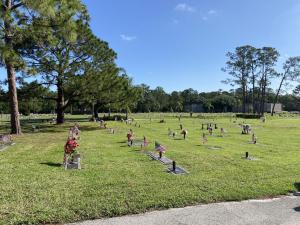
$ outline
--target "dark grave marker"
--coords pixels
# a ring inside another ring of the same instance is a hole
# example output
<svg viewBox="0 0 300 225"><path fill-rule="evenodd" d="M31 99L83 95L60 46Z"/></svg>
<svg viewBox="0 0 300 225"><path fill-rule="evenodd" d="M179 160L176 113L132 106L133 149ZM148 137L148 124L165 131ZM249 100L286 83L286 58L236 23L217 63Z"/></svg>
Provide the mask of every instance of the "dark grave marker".
<svg viewBox="0 0 300 225"><path fill-rule="evenodd" d="M172 160L166 157L161 155L162 154L156 154L152 152L146 152L146 154L150 156L153 160L155 160L159 161L164 164L167 165L172 163Z"/></svg>
<svg viewBox="0 0 300 225"><path fill-rule="evenodd" d="M245 157L241 157L247 160L258 160L258 159L249 155L249 152L245 152Z"/></svg>
<svg viewBox="0 0 300 225"><path fill-rule="evenodd" d="M174 174L175 175L183 175L188 173L186 170L181 167L177 166L175 161L172 162L172 167L169 167L167 171L170 173Z"/></svg>

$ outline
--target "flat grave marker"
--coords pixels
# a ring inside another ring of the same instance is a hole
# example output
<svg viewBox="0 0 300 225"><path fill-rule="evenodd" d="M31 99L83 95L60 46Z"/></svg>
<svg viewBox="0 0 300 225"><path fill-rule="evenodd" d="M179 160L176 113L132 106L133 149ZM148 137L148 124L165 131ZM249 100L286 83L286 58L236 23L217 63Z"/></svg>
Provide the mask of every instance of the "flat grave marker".
<svg viewBox="0 0 300 225"><path fill-rule="evenodd" d="M188 173L184 168L177 166L175 161L172 162L172 167L169 167L167 170L168 172L173 174L176 175L181 175L188 174Z"/></svg>

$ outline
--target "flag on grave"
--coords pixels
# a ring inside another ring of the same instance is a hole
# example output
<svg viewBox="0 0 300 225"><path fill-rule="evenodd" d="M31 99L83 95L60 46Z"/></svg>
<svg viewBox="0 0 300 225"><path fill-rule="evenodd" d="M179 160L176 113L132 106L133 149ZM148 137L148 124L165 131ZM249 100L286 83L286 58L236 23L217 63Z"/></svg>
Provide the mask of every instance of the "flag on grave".
<svg viewBox="0 0 300 225"><path fill-rule="evenodd" d="M155 150L165 153L166 149L164 146L155 141Z"/></svg>

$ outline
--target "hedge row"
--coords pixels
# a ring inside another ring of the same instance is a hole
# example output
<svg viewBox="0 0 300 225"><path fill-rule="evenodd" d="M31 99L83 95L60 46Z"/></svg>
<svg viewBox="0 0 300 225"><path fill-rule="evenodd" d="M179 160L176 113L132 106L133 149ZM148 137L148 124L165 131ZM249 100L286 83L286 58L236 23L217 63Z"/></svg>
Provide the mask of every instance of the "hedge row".
<svg viewBox="0 0 300 225"><path fill-rule="evenodd" d="M236 114L237 119L238 118L251 119L260 119L261 117L261 115L255 114Z"/></svg>

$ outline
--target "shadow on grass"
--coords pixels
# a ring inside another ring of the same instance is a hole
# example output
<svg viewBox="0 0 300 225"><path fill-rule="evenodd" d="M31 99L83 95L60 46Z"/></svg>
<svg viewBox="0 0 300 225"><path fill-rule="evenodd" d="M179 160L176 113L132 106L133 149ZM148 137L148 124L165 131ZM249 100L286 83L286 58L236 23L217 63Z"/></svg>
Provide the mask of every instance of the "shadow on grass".
<svg viewBox="0 0 300 225"><path fill-rule="evenodd" d="M300 192L300 182L296 182L295 184L294 182L294 185L298 192L299 190Z"/></svg>
<svg viewBox="0 0 300 225"><path fill-rule="evenodd" d="M50 117L48 118L23 118L22 117L21 122L27 123L25 122L30 123L49 123L53 121L53 120L52 116L50 119ZM89 122L89 118L87 117L82 117L80 118L65 118L64 121L67 122ZM56 120L56 116L55 115L54 120Z"/></svg>
<svg viewBox="0 0 300 225"><path fill-rule="evenodd" d="M53 133L66 132L66 131L68 128L68 126L64 127L60 127L55 125L46 125L42 124L36 129L39 131L34 132L33 127L32 129L32 124L21 124L22 128L22 132L25 133ZM63 128L64 129L59 129L59 128Z"/></svg>
<svg viewBox="0 0 300 225"><path fill-rule="evenodd" d="M88 122L88 120L83 118L75 119L76 118L72 119L66 119L64 124L56 125L58 124L51 124L46 121L46 119L24 119L21 121L22 131L25 133L48 133L67 132L71 125L67 122L77 122ZM80 126L80 130L83 131L95 131L99 130L99 126L88 126L84 125L86 126ZM35 126L38 131L34 132L33 126Z"/></svg>
<svg viewBox="0 0 300 225"><path fill-rule="evenodd" d="M79 126L80 131L100 131L101 130L98 126L96 127L92 126L94 127L90 126ZM104 131L106 130L101 129Z"/></svg>
<svg viewBox="0 0 300 225"><path fill-rule="evenodd" d="M59 163L49 162L45 162L43 163L39 163L42 165L46 165L52 167L60 167L63 165Z"/></svg>
<svg viewBox="0 0 300 225"><path fill-rule="evenodd" d="M296 212L300 212L300 205L299 207L295 207L294 209Z"/></svg>
<svg viewBox="0 0 300 225"><path fill-rule="evenodd" d="M175 138L172 140L185 140L182 138Z"/></svg>

